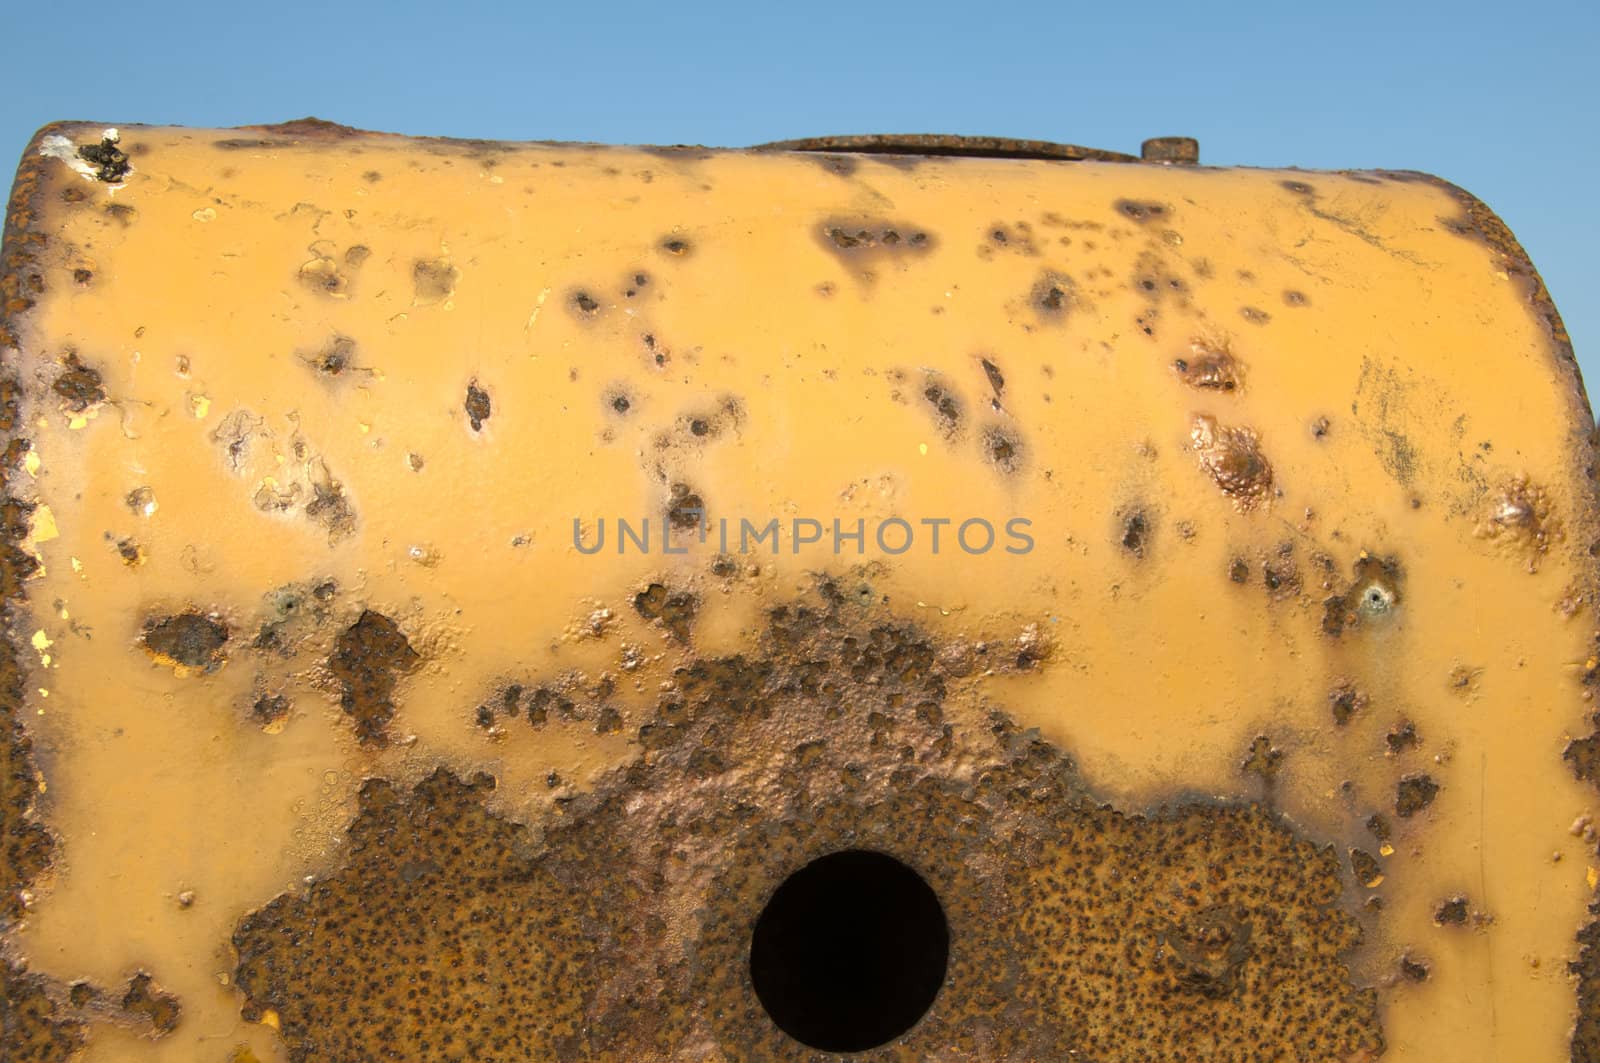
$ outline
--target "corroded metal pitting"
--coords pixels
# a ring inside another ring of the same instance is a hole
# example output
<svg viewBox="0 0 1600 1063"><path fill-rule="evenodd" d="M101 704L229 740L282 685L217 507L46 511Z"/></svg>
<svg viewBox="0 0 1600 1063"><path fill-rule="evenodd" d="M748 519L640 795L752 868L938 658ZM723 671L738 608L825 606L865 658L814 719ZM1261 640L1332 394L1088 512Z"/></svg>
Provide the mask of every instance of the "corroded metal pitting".
<svg viewBox="0 0 1600 1063"><path fill-rule="evenodd" d="M892 855L933 887L949 920L948 977L925 1016L869 1058L1012 1059L1266 1053L1304 1058L1593 1058L1598 1042L1595 561L1592 422L1560 320L1516 241L1480 202L1425 175L1199 169L1186 142L1148 142L1144 157L993 138L833 138L736 151L412 140L308 120L227 132L67 125L42 130L18 174L0 253L4 644L0 649L0 940L7 1058L182 1059L223 1045L232 1058L815 1058L768 1017L747 973L752 927L779 882L823 854L864 847Z"/></svg>

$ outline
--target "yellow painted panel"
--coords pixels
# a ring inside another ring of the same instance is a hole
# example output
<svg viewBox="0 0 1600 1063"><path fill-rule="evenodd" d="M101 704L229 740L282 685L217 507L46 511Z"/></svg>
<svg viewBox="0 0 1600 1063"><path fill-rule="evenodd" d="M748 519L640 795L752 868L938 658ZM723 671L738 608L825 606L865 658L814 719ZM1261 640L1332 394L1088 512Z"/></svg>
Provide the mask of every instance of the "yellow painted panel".
<svg viewBox="0 0 1600 1063"><path fill-rule="evenodd" d="M931 1011L882 1050L885 1058L1245 1057L1539 1060L1594 1051L1600 1020L1574 970L1597 878L1588 681L1596 669L1590 414L1558 320L1514 241L1476 200L1423 175L1212 169L1130 163L647 149L418 140L298 123L249 131L52 126L30 147L11 203L4 266L10 634L5 994L30 1009L12 1047L80 1044L84 1059L809 1059L769 1018L750 983L750 929L778 883L820 854L859 847L893 854L934 887L950 928L949 968Z"/></svg>

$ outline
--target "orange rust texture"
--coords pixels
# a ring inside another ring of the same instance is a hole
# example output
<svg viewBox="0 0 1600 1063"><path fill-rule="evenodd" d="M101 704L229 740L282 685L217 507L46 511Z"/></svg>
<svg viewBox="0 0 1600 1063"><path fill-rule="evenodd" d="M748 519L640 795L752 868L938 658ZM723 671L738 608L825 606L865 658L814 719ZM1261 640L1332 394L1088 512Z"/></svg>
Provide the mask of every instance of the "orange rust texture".
<svg viewBox="0 0 1600 1063"><path fill-rule="evenodd" d="M996 710L985 730L958 730L945 719L946 683L981 666L1008 672L1034 665L1017 647L943 647L906 623L887 623L825 582L817 597L777 607L749 656L689 660L635 735L645 755L602 789L565 800L532 827L506 821L483 806L494 778L437 772L408 792L379 779L364 785L345 865L300 893L282 896L244 921L234 935L247 1018L274 1013L293 1060L380 1058L460 1059L657 1058L696 1044L721 1059L822 1059L776 1030L754 995L745 958L755 917L778 882L817 856L851 846L887 852L918 870L944 900L953 954L942 995L915 1029L873 1058L919 1060L952 1049L979 1059L1236 1056L1262 1050L1297 1058L1354 1058L1382 1050L1374 991L1353 989L1343 959L1360 929L1335 903L1342 889L1337 855L1298 838L1273 814L1255 805L1186 804L1130 817L1086 794L1067 757ZM492 699L510 741L527 740L543 711L517 697ZM568 714L599 718L604 696L573 690Z"/></svg>

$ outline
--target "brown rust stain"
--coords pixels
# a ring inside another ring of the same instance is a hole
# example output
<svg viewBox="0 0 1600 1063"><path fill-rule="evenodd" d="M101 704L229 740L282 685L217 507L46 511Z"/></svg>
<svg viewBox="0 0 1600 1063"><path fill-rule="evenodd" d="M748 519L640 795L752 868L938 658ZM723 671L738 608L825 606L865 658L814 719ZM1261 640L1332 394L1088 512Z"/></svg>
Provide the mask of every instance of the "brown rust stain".
<svg viewBox="0 0 1600 1063"><path fill-rule="evenodd" d="M474 379L468 385L464 402L464 409L473 432L481 431L483 425L492 417L492 402L489 393Z"/></svg>
<svg viewBox="0 0 1600 1063"><path fill-rule="evenodd" d="M822 221L816 228L816 238L820 246L867 279L878 264L903 260L924 255L932 250L937 241L925 228L906 222L874 218L830 218Z"/></svg>
<svg viewBox="0 0 1600 1063"><path fill-rule="evenodd" d="M1200 415L1194 418L1190 433L1191 447L1197 456L1201 468L1241 511L1248 511L1270 499L1273 482L1272 468L1262 451L1255 431L1249 427L1223 425L1214 416Z"/></svg>
<svg viewBox="0 0 1600 1063"><path fill-rule="evenodd" d="M1183 382L1196 389L1232 392L1239 388L1243 380L1243 366L1227 349L1202 341L1194 341L1189 352L1173 361L1173 369Z"/></svg>
<svg viewBox="0 0 1600 1063"><path fill-rule="evenodd" d="M381 779L365 783L344 866L246 917L233 934L246 1018L275 1014L291 1059L351 1058L374 1049L414 1059L657 1058L692 1051L732 1059L818 1059L776 1028L753 992L746 957L754 921L776 885L817 856L849 847L885 851L919 872L940 896L952 933L946 987L919 1025L873 1058L912 1060L950 1051L985 1059L1268 1050L1309 1059L1381 1051L1375 993L1353 988L1343 958L1359 936L1355 922L1334 905L1341 888L1338 861L1259 807L1195 804L1130 815L1093 799L1062 752L993 709L967 725L946 712L950 686L972 670L972 646L943 645L879 608L861 608L825 581L818 596L774 608L748 654L687 661L635 732L641 752L588 793L566 799L523 826L486 807L495 780L440 770L409 791ZM989 646L996 672L1018 671L1015 648Z"/></svg>
<svg viewBox="0 0 1600 1063"><path fill-rule="evenodd" d="M366 608L351 626L341 634L328 661L329 671L342 688L340 700L342 710L352 718L357 736L365 744L380 746L388 743L387 727L395 712L394 693L400 677L420 663L420 656L394 621L381 613Z"/></svg>
<svg viewBox="0 0 1600 1063"><path fill-rule="evenodd" d="M84 1044L86 1030L83 1023L70 1017L66 1008L54 999L48 981L6 961L0 963L0 1046L8 1063L59 1063L74 1056Z"/></svg>
<svg viewBox="0 0 1600 1063"><path fill-rule="evenodd" d="M76 352L68 351L63 360L63 370L52 385L52 389L61 399L66 409L74 413L81 413L104 401L107 397L102 385L101 375L98 371L82 362Z"/></svg>
<svg viewBox="0 0 1600 1063"><path fill-rule="evenodd" d="M224 648L230 636L227 626L217 617L191 611L147 620L140 639L147 652L158 662L177 669L206 673L214 671L225 662Z"/></svg>

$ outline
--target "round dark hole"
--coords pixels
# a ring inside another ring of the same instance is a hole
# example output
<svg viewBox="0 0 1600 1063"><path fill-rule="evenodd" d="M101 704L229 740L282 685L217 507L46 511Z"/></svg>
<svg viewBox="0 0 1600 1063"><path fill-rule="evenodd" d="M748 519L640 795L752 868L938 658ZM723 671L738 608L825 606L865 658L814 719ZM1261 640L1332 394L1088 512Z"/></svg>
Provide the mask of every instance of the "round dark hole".
<svg viewBox="0 0 1600 1063"><path fill-rule="evenodd" d="M755 991L766 1011L784 1032L811 1048L837 1052L861 1051L883 1045L909 1030L930 1007L945 979L950 931L936 893L915 871L885 853L851 849L820 857L781 883L757 920L751 944L750 967Z"/></svg>

